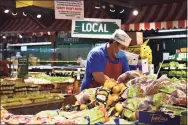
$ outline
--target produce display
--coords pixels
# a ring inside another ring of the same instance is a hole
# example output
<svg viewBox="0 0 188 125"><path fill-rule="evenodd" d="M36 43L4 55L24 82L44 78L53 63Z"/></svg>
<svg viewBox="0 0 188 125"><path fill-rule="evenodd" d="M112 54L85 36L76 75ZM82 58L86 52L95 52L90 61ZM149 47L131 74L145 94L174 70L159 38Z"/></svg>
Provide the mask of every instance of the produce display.
<svg viewBox="0 0 188 125"><path fill-rule="evenodd" d="M19 81L12 81L4 79L5 80L2 80L0 84L1 90L1 96L5 95L8 96L12 96L16 94L23 94L37 92L38 90L38 86L36 85L32 85L23 83Z"/></svg>
<svg viewBox="0 0 188 125"><path fill-rule="evenodd" d="M11 124L15 123L22 124L75 124L102 124L119 123L130 124L134 125L136 120L138 120L140 111L152 112L159 111L163 112L171 117L175 117L175 115L183 115L181 114L187 110L183 107L187 105L186 96L187 91L186 86L186 81L182 80L173 81L167 77L163 76L156 80L155 77L151 76L140 75L139 77L132 79L126 83L117 83L114 79L107 80L104 84L104 86L92 89L87 89L83 91L79 94L75 96L77 100L74 105L63 105L61 109L56 111L52 110L39 112L38 114L30 116L14 115L9 113L5 110L1 108L1 118L2 122ZM49 97L47 94L45 98Z"/></svg>
<svg viewBox="0 0 188 125"><path fill-rule="evenodd" d="M32 75L34 76L27 78L29 79L25 79L26 84L27 83L41 84L45 84L60 83L68 82L72 82L75 80L71 77L64 77L54 76L50 76L44 73L41 73L37 75Z"/></svg>
<svg viewBox="0 0 188 125"><path fill-rule="evenodd" d="M187 75L188 77L187 73L188 74L187 70L187 66L186 61L176 61L164 60L164 62L161 66L161 68L159 72L159 76L163 75L167 75L170 79L171 77L171 81L183 80L187 81Z"/></svg>
<svg viewBox="0 0 188 125"><path fill-rule="evenodd" d="M169 63L163 63L161 67L165 69L186 69L187 67L186 68L186 63L179 64L181 63L173 61L172 61Z"/></svg>
<svg viewBox="0 0 188 125"><path fill-rule="evenodd" d="M34 93L30 94L27 94L15 95L11 98L9 98L5 96L1 97L1 105L5 107L19 106L21 105L32 104L42 102L46 102L50 101L59 100L64 98L64 96L59 94L45 93Z"/></svg>
<svg viewBox="0 0 188 125"><path fill-rule="evenodd" d="M78 72L76 71L55 71L51 73L46 73L47 75L52 76L58 76L63 77L61 76L65 77L63 76L68 76L76 79L77 75ZM80 79L83 79L84 77L84 73L86 72L81 71L80 74Z"/></svg>

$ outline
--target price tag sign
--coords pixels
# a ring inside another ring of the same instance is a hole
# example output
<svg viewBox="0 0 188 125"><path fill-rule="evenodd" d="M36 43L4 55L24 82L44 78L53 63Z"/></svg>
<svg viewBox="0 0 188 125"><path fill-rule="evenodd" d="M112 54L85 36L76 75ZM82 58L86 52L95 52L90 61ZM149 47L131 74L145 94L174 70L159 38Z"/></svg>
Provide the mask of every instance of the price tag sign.
<svg viewBox="0 0 188 125"><path fill-rule="evenodd" d="M28 57L26 56L22 56L24 57L18 58L18 78L24 78L28 73Z"/></svg>

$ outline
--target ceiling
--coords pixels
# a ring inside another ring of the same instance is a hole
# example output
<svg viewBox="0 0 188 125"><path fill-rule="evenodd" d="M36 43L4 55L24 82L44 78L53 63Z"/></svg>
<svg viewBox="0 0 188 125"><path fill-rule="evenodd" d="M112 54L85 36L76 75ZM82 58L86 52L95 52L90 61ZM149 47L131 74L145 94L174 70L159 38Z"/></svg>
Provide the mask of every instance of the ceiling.
<svg viewBox="0 0 188 125"><path fill-rule="evenodd" d="M109 18L117 18L122 19L122 22L124 22L129 15L133 10L134 9L138 9L143 7L144 6L156 4L158 5L161 4L169 3L180 2L180 3L185 1L187 0L84 0L85 8L85 13L90 12L90 13L94 12L94 9L96 12L95 6L99 1L101 6L105 5L106 7L105 9L101 9L96 11L102 12L101 11L107 14ZM31 7L28 7L17 9L16 10L18 14L16 17L17 18L24 16L22 15L23 11L29 13L31 16L36 17L36 15L40 13L43 17L40 19L36 19L45 25L50 25L55 20L54 15L54 10L52 9L43 8L34 6L29 6ZM13 19L15 18L11 13L7 14L4 14L4 9L11 9L11 11L14 11L16 2L16 0L0 0L0 18L0 25L9 19ZM115 7L113 8L117 10L115 11L117 12L113 13L109 11L109 7L111 4ZM125 10L124 13L120 14L119 12L123 9Z"/></svg>

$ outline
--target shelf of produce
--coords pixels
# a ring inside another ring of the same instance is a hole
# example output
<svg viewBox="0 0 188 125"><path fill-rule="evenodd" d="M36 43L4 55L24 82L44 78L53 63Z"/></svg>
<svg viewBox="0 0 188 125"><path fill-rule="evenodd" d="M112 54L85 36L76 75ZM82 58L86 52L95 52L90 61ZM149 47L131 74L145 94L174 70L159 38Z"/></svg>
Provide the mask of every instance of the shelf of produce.
<svg viewBox="0 0 188 125"><path fill-rule="evenodd" d="M170 71L177 70L175 71L187 70L187 68L185 69L167 69L161 68L161 71Z"/></svg>
<svg viewBox="0 0 188 125"><path fill-rule="evenodd" d="M18 115L30 115L35 114L41 111L46 110L55 110L61 108L61 107L63 103L64 99L60 99L62 100L57 100L50 102L45 102L37 103L22 105L18 106L4 107L6 109L11 113Z"/></svg>
<svg viewBox="0 0 188 125"><path fill-rule="evenodd" d="M185 60L164 60L164 64L166 62L172 62L173 61L173 62L186 63L188 61Z"/></svg>

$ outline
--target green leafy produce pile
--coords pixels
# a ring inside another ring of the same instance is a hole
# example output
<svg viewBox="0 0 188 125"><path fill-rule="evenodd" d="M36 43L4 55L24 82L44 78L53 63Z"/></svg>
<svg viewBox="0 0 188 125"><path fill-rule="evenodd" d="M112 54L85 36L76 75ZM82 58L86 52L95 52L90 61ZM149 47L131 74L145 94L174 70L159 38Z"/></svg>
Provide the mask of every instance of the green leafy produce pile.
<svg viewBox="0 0 188 125"><path fill-rule="evenodd" d="M183 70L179 71L169 71L168 74L170 76L185 77L187 77L187 72Z"/></svg>
<svg viewBox="0 0 188 125"><path fill-rule="evenodd" d="M54 76L52 77L47 75L43 73L41 73L41 74L33 76L35 78L40 79L44 79L50 81L51 83L60 82L64 82L68 80L75 80L71 77L58 77Z"/></svg>

